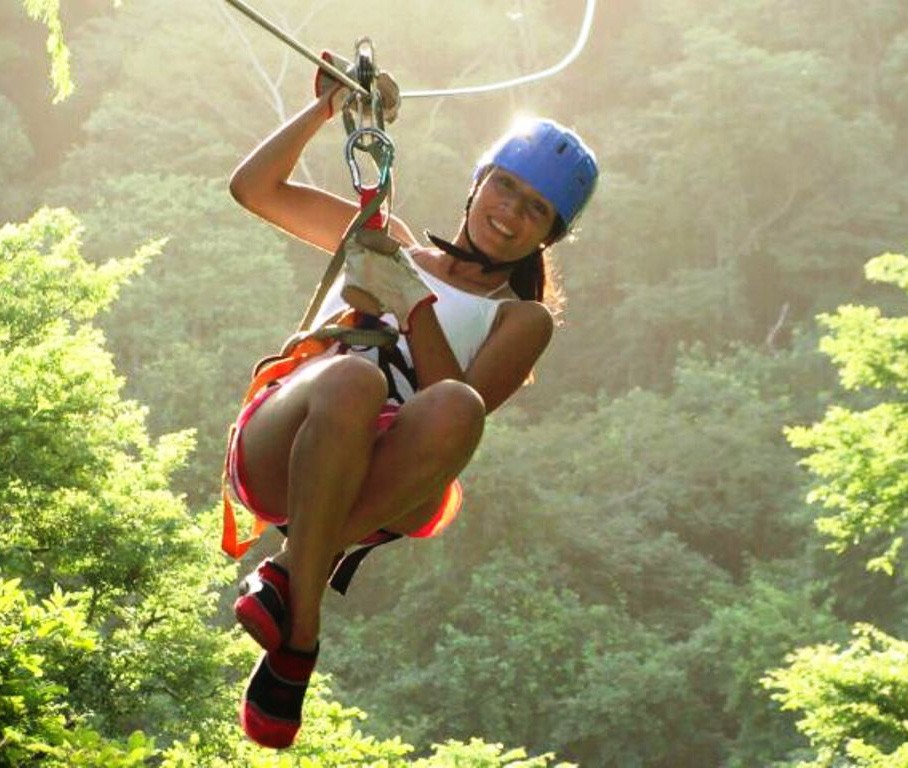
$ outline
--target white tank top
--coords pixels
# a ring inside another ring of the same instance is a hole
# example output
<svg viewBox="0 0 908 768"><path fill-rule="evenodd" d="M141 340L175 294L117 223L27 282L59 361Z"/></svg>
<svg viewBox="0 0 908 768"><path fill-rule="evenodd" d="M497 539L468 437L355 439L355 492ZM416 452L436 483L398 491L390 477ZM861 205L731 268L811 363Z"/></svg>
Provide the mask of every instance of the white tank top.
<svg viewBox="0 0 908 768"><path fill-rule="evenodd" d="M512 299L494 299L472 294L455 287L436 277L421 267L411 258L411 263L429 288L435 293L438 299L433 306L440 325L455 357L463 370L467 369L489 334L501 304ZM353 349L349 353L366 357L381 365L387 376L393 379L392 393L395 386L401 401L405 401L414 395L414 390L407 378L396 366L390 366L390 374L387 366L380 361L378 351L374 349L362 350ZM343 282L340 276L332 285L313 323L313 327L318 327L348 306L340 296ZM397 345L407 366L412 369L413 362L405 337L401 334ZM381 320L397 328L396 317L387 313Z"/></svg>

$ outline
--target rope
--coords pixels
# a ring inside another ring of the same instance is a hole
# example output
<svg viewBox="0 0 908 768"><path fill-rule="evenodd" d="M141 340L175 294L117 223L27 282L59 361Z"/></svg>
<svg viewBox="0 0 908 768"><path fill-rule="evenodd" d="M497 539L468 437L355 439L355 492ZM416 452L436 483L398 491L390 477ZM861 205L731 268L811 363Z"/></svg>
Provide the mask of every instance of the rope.
<svg viewBox="0 0 908 768"><path fill-rule="evenodd" d="M481 85L445 89L405 91L400 94L401 98L420 98L457 96L491 92L525 84L553 76L567 67L577 58L585 46L589 36L595 9L595 0L587 0L584 15L579 33L572 49L559 62L552 66L537 72L502 81Z"/></svg>
<svg viewBox="0 0 908 768"><path fill-rule="evenodd" d="M361 85L344 73L324 60L304 45L299 42L241 0L225 0L231 5L253 21L314 63L332 77L348 86L355 91L367 96L369 92Z"/></svg>

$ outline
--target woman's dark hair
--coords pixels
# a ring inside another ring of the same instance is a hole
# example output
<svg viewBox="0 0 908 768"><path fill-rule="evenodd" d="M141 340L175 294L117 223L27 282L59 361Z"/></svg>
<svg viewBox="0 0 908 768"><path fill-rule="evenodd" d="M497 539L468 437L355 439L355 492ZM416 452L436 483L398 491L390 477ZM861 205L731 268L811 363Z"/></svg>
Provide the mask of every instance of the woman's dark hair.
<svg viewBox="0 0 908 768"><path fill-rule="evenodd" d="M556 315L563 307L564 299L559 277L555 272L547 253L549 247L563 237L566 232L565 222L557 215L550 233L540 248L517 263L509 278L509 285L516 295L523 300L535 300L545 304Z"/></svg>

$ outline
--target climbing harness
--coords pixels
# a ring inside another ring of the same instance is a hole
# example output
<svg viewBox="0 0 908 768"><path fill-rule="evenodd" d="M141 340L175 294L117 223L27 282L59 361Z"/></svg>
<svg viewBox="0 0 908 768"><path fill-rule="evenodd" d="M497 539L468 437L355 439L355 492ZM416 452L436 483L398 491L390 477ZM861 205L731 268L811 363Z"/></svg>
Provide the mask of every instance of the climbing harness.
<svg viewBox="0 0 908 768"><path fill-rule="evenodd" d="M553 76L568 67L581 53L588 41L595 12L596 0L586 0L583 17L577 37L570 51L554 65L532 73L505 80L485 84L453 88L403 91L400 98L435 98L479 94L512 88L534 82ZM231 5L295 50L308 58L329 74L355 90L357 86L341 75L337 69L317 57L312 51L250 7L241 0L225 0Z"/></svg>

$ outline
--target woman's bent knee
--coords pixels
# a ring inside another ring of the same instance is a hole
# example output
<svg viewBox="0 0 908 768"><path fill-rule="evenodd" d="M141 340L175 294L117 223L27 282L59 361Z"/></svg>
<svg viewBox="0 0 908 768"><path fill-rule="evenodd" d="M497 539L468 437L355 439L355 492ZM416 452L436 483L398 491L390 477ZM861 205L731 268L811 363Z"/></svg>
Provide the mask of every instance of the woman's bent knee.
<svg viewBox="0 0 908 768"><path fill-rule="evenodd" d="M436 397L442 398L449 407L459 409L464 417L482 420L485 416L485 404L480 394L470 385L454 379L445 379L433 385L428 390Z"/></svg>
<svg viewBox="0 0 908 768"><path fill-rule="evenodd" d="M454 380L444 380L429 387L425 392L429 400L432 428L441 440L455 447L461 446L472 450L478 442L482 434L485 418L485 406L482 398L476 390L467 384Z"/></svg>
<svg viewBox="0 0 908 768"><path fill-rule="evenodd" d="M388 394L388 387L383 373L373 362L353 356L342 356L333 359L332 364L321 371L313 383L310 399L310 410L322 407L332 408L339 406L343 408L354 408L361 406L370 409L385 402Z"/></svg>

